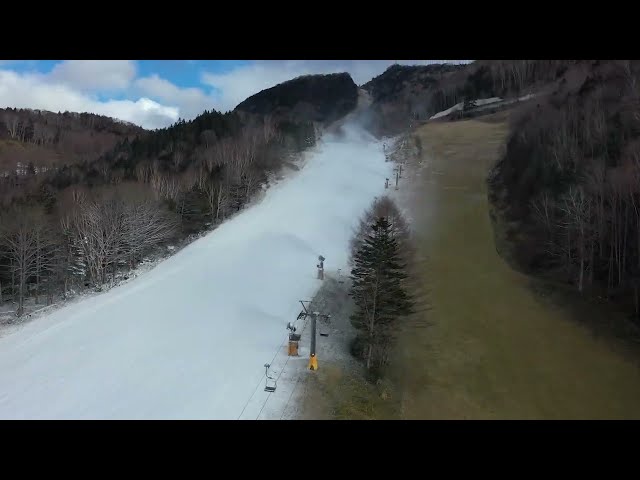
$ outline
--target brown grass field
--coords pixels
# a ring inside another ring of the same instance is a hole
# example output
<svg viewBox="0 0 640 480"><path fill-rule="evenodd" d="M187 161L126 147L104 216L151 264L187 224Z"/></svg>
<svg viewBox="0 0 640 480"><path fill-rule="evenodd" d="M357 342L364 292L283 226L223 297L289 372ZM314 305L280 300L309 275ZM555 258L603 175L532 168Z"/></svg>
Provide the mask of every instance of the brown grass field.
<svg viewBox="0 0 640 480"><path fill-rule="evenodd" d="M640 418L640 372L638 356L623 348L613 339L597 335L576 317L576 310L582 315L604 316L613 315L603 308L556 301L533 292L530 279L511 269L497 253L490 218L485 179L489 170L498 158L508 132L506 116L503 112L490 118L425 124L415 132L422 142L422 156L410 161L401 196L413 215L418 252L416 262L432 308L425 314L429 327L407 326L401 335L393 371L401 401L400 417L410 419L617 419Z"/></svg>

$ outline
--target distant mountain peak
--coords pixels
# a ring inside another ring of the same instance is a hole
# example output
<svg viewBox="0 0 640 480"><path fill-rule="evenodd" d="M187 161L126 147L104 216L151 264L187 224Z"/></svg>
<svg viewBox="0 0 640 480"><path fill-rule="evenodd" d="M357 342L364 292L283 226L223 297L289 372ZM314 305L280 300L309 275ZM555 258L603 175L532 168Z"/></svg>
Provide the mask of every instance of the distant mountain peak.
<svg viewBox="0 0 640 480"><path fill-rule="evenodd" d="M348 73L334 73L321 75L303 75L266 89L248 98L239 104L235 110L243 112L263 115L268 114L299 121L310 121L326 123L339 119L354 109L357 104L358 94L358 87Z"/></svg>

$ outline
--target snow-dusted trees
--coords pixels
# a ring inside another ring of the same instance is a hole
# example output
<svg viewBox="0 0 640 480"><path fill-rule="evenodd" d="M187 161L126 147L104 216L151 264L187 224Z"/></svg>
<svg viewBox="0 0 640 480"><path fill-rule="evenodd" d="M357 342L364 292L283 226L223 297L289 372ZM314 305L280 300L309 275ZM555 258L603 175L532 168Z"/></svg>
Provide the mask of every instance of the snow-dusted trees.
<svg viewBox="0 0 640 480"><path fill-rule="evenodd" d="M175 219L166 213L156 202L147 201L131 203L124 205L122 229L122 237L120 255L128 257L130 267L135 266L143 253L164 242L174 233L177 226Z"/></svg>
<svg viewBox="0 0 640 480"><path fill-rule="evenodd" d="M25 221L23 216L23 220L15 219L15 223L10 224L8 218L3 218L0 224L0 242L10 262L10 268L13 280L17 280L18 286L18 299L17 316L22 315L24 304L25 291L27 280L35 269L36 260L35 235L34 229L30 223Z"/></svg>
<svg viewBox="0 0 640 480"><path fill-rule="evenodd" d="M99 287L115 275L118 270L134 267L143 256L172 237L176 230L176 218L160 204L144 195L131 195L125 185L110 194L98 191L90 192L80 189L72 189L60 199L60 206L64 211L56 222L53 216L47 216L39 209L31 207L15 207L0 214L0 275L5 291L10 291L15 302L17 315L25 313L25 302L28 297L34 298L36 304L51 303L55 291L65 294L74 286L94 285Z"/></svg>
<svg viewBox="0 0 640 480"><path fill-rule="evenodd" d="M114 276L118 267L125 266L133 267L144 252L165 241L173 234L176 227L175 220L155 202L147 200L130 200L111 197L82 201L63 221L63 228L67 237L68 245L66 250L71 258L69 267L73 272L85 274L89 282L95 285L106 283L109 272Z"/></svg>
<svg viewBox="0 0 640 480"><path fill-rule="evenodd" d="M48 260L51 254L53 247L49 228L44 217L40 211L32 210L14 211L7 212L0 220L0 246L5 256L9 259L10 269L17 293L17 315L22 315L24 308L24 303L27 292L28 281L35 276L36 295L44 272L49 270L50 264Z"/></svg>
<svg viewBox="0 0 640 480"><path fill-rule="evenodd" d="M78 205L74 212L70 214L69 224L73 236L71 241L77 252L79 261L86 269L88 279L92 284L101 285L106 279L107 269L112 266L119 248L122 243L122 231L124 219L122 204L116 200L99 201L88 201Z"/></svg>

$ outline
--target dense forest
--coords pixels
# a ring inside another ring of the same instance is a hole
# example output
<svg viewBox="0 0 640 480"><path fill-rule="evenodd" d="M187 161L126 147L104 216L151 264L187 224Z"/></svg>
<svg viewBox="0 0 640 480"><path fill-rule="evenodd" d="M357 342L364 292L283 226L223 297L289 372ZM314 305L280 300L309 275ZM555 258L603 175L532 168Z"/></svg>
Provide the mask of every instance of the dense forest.
<svg viewBox="0 0 640 480"><path fill-rule="evenodd" d="M246 99L236 107L237 111L259 114L266 114L296 122L301 121L305 122L310 121L326 124L342 117L354 109L357 103L358 95L358 88L348 73L338 73L323 75L306 75L292 79L260 92Z"/></svg>
<svg viewBox="0 0 640 480"><path fill-rule="evenodd" d="M511 237L517 238L515 252L517 262L525 268L571 282L580 291L591 289L605 289L608 296L634 300L636 316L640 311L638 303L638 283L640 271L640 61L584 61L565 66L562 75L551 94L514 114L506 153L491 178L493 201L505 208L507 219L512 222Z"/></svg>

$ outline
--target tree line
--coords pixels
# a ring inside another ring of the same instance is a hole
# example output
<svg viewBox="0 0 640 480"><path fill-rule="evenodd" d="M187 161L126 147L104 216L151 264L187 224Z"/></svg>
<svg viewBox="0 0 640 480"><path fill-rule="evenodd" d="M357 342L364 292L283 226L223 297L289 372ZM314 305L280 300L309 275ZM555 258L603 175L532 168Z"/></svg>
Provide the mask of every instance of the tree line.
<svg viewBox="0 0 640 480"><path fill-rule="evenodd" d="M70 291L90 287L101 287L110 280L114 282L117 271L124 269L133 269L143 257L153 249L174 238L178 221L150 197L142 198L140 190L130 185L122 185L115 190L89 191L82 189L72 189L67 192L66 207L50 215L46 215L41 206L14 207L0 214L0 236L1 286L0 290L14 302L18 317L24 313L25 299L32 296L36 304L42 303L51 304L55 294L60 292L65 299Z"/></svg>

